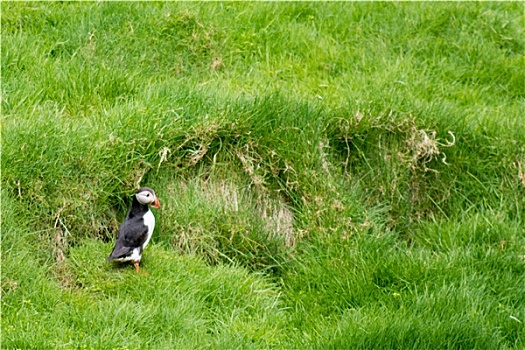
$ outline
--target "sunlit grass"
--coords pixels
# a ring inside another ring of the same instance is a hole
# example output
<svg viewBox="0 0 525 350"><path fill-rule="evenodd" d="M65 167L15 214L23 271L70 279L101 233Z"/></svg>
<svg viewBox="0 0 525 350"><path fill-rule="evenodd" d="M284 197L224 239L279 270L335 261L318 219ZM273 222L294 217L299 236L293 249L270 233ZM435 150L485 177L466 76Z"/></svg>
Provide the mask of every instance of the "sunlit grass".
<svg viewBox="0 0 525 350"><path fill-rule="evenodd" d="M522 11L519 3L92 3L2 3L2 348L418 348L518 349L524 347L525 315L525 186L524 49ZM143 275L136 275L130 266L106 263L118 227L139 184L153 187L162 202L152 243L144 253Z"/></svg>

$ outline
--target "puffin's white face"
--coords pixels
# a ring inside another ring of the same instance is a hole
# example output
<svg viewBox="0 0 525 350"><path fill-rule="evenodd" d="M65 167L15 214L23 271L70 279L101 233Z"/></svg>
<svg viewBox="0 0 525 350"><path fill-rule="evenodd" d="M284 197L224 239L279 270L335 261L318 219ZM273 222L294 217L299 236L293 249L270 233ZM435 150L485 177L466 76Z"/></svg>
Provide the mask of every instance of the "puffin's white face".
<svg viewBox="0 0 525 350"><path fill-rule="evenodd" d="M159 201L153 192L146 190L142 191L141 191L136 194L136 197L139 202L140 203L144 205L152 205L152 207L157 209L160 208L160 203Z"/></svg>

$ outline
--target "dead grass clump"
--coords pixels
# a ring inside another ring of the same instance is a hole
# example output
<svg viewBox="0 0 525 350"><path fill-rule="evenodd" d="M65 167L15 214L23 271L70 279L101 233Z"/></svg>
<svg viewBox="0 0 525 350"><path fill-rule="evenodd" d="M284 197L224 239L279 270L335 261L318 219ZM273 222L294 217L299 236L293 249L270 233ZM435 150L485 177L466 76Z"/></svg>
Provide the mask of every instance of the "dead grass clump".
<svg viewBox="0 0 525 350"><path fill-rule="evenodd" d="M3 276L1 280L0 289L0 298L2 298L4 294L15 291L19 286L19 282L13 279L8 278Z"/></svg>
<svg viewBox="0 0 525 350"><path fill-rule="evenodd" d="M237 213L242 210L251 209L254 211L251 213L263 221L265 230L268 234L269 238L278 237L284 238L287 246L293 246L295 242L293 234L293 214L291 210L281 198L274 198L266 191L262 192L256 191L249 193L245 190L241 190L237 185L223 181L217 182L211 181L201 183L202 193L207 202L215 203L221 207L225 212Z"/></svg>
<svg viewBox="0 0 525 350"><path fill-rule="evenodd" d="M216 59L212 62L211 67L211 69L214 71L222 69L224 65L221 59Z"/></svg>
<svg viewBox="0 0 525 350"><path fill-rule="evenodd" d="M330 174L330 167L328 159L327 161L328 156L326 151L324 150L330 148L329 143L329 142L326 138L325 140L319 142L318 145L318 150L320 157L321 162L321 166L324 172L328 174Z"/></svg>
<svg viewBox="0 0 525 350"><path fill-rule="evenodd" d="M61 213L65 207L63 207L56 213L54 229L55 234L52 238L52 248L54 257L56 263L53 270L53 274L56 279L63 288L73 288L75 285L74 276L67 265L67 261L66 252L69 244L68 239L71 235L67 227L61 219Z"/></svg>
<svg viewBox="0 0 525 350"><path fill-rule="evenodd" d="M166 203L162 218L163 234L168 243L184 253L201 255L209 263L233 262L254 270L277 272L288 260L289 248L295 244L293 225L294 219L291 209L273 191L260 191L254 186L242 186L230 180L218 180L205 177L182 182L174 182L168 186L168 193L164 193Z"/></svg>
<svg viewBox="0 0 525 350"><path fill-rule="evenodd" d="M267 232L269 232L270 236L279 236L284 238L286 246L295 246L295 237L293 233L293 224L294 218L291 209L281 200L273 200L267 197L258 199L259 207L258 213L265 223Z"/></svg>
<svg viewBox="0 0 525 350"><path fill-rule="evenodd" d="M172 202L166 204L165 208L169 208L169 212L164 213L164 224L172 233L168 239L174 247L188 253L201 254L211 262L238 260L241 264L245 264L256 269L264 269L274 265L286 255L287 248L296 245L293 228L294 218L292 211L278 195L267 190L259 191L257 187L246 186L244 188L234 182L226 180L197 179L171 184L168 190L174 194L165 197Z"/></svg>
<svg viewBox="0 0 525 350"><path fill-rule="evenodd" d="M521 182L524 188L525 186L525 170L522 169L522 165L520 161L516 161L516 162L518 169L518 178Z"/></svg>
<svg viewBox="0 0 525 350"><path fill-rule="evenodd" d="M445 148L452 147L455 143L455 135L450 131L448 132L452 139L451 141L447 141L444 143L439 141L436 130L428 133L423 129L418 129L414 126L412 129L411 136L407 141L407 146L410 154L409 159L409 166L411 170L422 169L425 171L431 171L436 172L436 170L430 168L426 165L436 158L441 157L441 161L446 165L446 154L440 148L447 147Z"/></svg>
<svg viewBox="0 0 525 350"><path fill-rule="evenodd" d="M254 146L248 142L245 146L237 150L236 155L241 162L244 170L251 180L252 184L259 190L264 190L264 177L266 174L266 170L261 167L262 161L261 157L258 153L253 150Z"/></svg>

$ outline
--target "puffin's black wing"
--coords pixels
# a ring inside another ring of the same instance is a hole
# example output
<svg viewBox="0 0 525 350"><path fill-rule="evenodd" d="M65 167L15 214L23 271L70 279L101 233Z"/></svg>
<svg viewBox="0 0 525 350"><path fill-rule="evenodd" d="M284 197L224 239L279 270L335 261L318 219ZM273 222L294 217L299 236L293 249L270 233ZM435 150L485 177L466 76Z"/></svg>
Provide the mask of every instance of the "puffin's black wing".
<svg viewBox="0 0 525 350"><path fill-rule="evenodd" d="M134 249L142 246L147 238L148 228L145 224L141 216L140 218L136 218L125 220L120 227L117 236L117 240L114 248L108 259L109 260L117 259L125 257L131 254Z"/></svg>

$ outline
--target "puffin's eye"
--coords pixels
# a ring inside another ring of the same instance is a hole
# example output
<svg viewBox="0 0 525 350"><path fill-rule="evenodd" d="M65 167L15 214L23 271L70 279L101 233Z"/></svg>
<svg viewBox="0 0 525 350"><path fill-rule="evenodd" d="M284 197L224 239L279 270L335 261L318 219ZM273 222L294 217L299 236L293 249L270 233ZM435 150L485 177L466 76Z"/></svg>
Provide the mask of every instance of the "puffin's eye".
<svg viewBox="0 0 525 350"><path fill-rule="evenodd" d="M150 193L146 193L148 194L145 196L150 197Z"/></svg>

